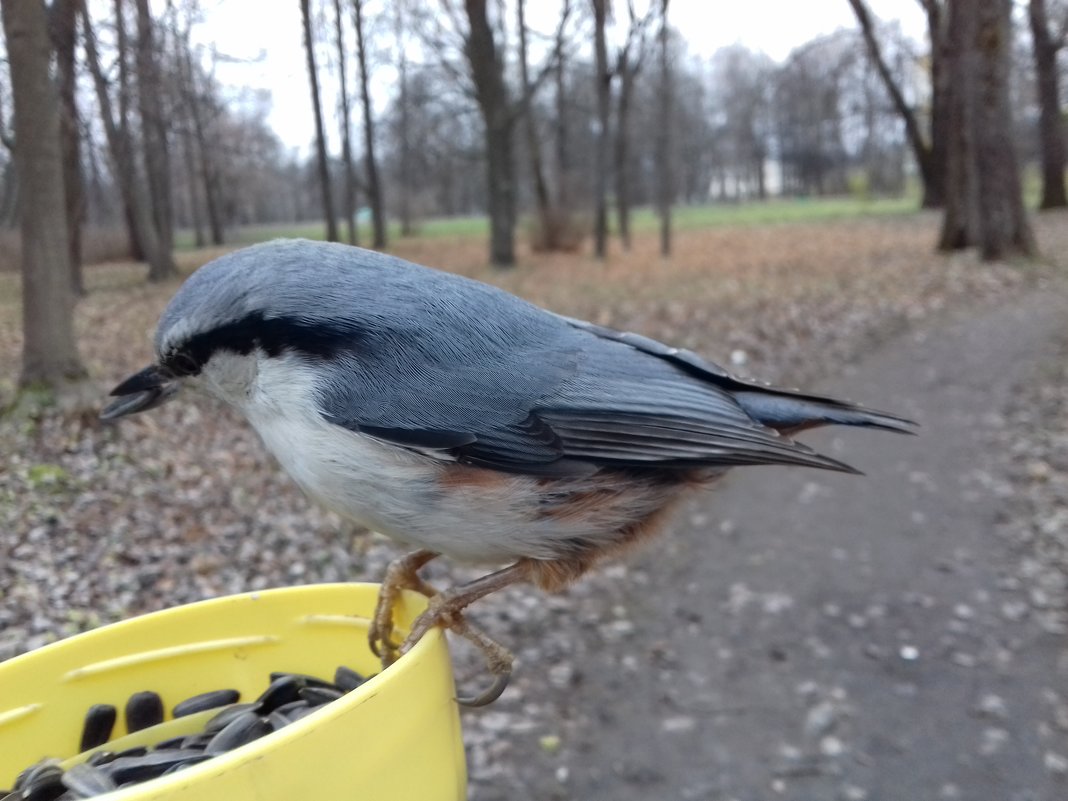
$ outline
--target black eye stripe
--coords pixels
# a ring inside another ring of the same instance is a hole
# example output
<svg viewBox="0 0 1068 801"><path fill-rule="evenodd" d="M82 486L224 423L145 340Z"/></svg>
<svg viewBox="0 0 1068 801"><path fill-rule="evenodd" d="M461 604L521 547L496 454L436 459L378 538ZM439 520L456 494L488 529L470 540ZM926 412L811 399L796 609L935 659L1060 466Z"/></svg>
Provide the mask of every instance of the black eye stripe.
<svg viewBox="0 0 1068 801"><path fill-rule="evenodd" d="M163 357L161 365L177 376L197 375L215 352L223 350L245 355L258 348L275 357L285 351L293 351L319 358L328 358L343 350L352 350L365 332L354 324L338 325L294 317L279 317L265 318L260 312L204 332L194 335Z"/></svg>

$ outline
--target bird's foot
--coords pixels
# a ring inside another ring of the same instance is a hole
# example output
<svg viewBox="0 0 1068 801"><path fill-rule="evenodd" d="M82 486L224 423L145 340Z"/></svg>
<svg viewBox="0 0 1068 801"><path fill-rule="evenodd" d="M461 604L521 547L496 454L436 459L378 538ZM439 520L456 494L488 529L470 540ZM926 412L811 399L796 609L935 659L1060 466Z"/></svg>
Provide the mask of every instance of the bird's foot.
<svg viewBox="0 0 1068 801"><path fill-rule="evenodd" d="M482 654L486 664L495 679L489 688L474 696L458 696L456 700L461 706L478 707L487 705L498 699L507 687L511 676L514 657L508 649L468 622L462 612L466 603L456 601L455 596L449 599L450 591L431 598L428 608L416 619L411 631L398 651L403 654L412 648L418 640L432 628L438 626L453 632L474 645Z"/></svg>
<svg viewBox="0 0 1068 801"><path fill-rule="evenodd" d="M380 587L374 614L368 635L369 646L371 650L381 661L384 669L393 663L401 653L400 644L393 641L393 608L402 591L407 589L418 592L429 598L435 597L439 592L421 578L417 571L439 555L429 550L418 550L392 561L388 567Z"/></svg>

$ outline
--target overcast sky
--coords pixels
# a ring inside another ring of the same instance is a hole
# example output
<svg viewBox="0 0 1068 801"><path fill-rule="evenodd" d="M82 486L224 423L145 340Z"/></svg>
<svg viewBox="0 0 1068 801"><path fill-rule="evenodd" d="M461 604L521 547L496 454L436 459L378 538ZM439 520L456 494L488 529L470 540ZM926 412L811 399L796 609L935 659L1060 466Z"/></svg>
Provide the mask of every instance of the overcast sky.
<svg viewBox="0 0 1068 801"><path fill-rule="evenodd" d="M204 0L202 6L206 21L197 34L202 42L214 40L222 54L252 59L262 52L263 56L257 63L220 66L219 77L224 83L269 89L272 96L270 122L285 144L307 151L313 138L314 130L303 50L299 4L294 0ZM722 46L739 43L765 52L778 61L784 58L793 48L817 36L856 24L847 0L671 0L668 20L687 37L691 51L706 57ZM899 20L905 32L917 39L924 38L924 18L917 0L868 0L874 14L885 20ZM555 11L559 3L536 0L528 5L530 17L535 17L539 6ZM325 99L325 109L332 112L337 100ZM337 126L328 123L330 137Z"/></svg>

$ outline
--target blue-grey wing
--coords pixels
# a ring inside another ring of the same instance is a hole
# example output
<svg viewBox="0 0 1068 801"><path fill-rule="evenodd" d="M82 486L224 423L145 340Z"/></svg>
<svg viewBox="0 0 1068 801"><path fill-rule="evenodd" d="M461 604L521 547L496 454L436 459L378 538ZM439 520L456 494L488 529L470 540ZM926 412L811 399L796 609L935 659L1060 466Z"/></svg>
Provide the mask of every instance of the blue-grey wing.
<svg viewBox="0 0 1068 801"><path fill-rule="evenodd" d="M511 472L555 476L580 474L604 467L697 467L784 463L840 469L844 466L786 438L751 418L728 392L677 361L692 357L645 338L605 335L529 306L523 310L513 331L496 319L488 331L479 315L456 316L437 325L412 320L405 329L372 334L334 367L321 392L323 415L332 422L405 447L436 451L459 462Z"/></svg>

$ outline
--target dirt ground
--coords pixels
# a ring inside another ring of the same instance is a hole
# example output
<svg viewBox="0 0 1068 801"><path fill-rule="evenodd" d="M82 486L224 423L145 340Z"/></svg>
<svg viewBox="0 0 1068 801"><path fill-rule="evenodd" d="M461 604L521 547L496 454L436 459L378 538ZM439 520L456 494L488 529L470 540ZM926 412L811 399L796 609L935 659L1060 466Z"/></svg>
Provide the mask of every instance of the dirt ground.
<svg viewBox="0 0 1068 801"><path fill-rule="evenodd" d="M930 253L937 219L916 214L907 218L693 232L679 237L679 255L668 265L656 259L652 240L602 266L590 260L540 258L507 275L465 268L482 253L470 245L400 254L496 282L548 307L688 346L747 375L813 387L914 417L924 425L918 438L849 430L807 438L868 473L864 478L765 467L737 470L718 490L694 498L661 539L552 598L523 587L485 600L472 615L519 656L514 684L492 708L463 713L472 799L707 799L711 801L909 799L1056 801L1068 797L1068 674L1065 586L1068 533L1068 405L1066 396L1068 216L1039 218L1039 241L1057 267L977 264L972 256L938 257ZM0 426L0 659L120 617L205 597L285 584L378 579L395 548L312 507L282 475L243 422L211 403L189 400L113 427L57 413ZM144 286L140 268L115 265L90 271L91 294L77 309L83 350L104 395L110 385L149 360L148 335L175 286ZM0 399L16 375L19 337L16 294L0 284ZM472 573L434 563L429 577L444 585ZM458 647L458 672L464 685L484 681Z"/></svg>

